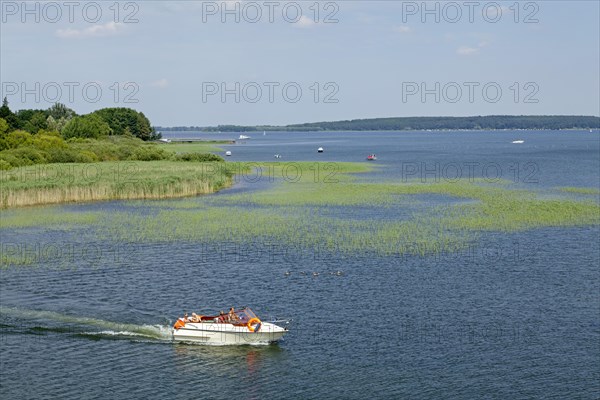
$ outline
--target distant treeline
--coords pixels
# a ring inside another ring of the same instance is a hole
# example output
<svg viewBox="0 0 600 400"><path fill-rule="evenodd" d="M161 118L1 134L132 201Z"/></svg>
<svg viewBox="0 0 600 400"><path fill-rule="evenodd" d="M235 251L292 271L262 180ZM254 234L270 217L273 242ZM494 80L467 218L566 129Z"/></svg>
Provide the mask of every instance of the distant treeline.
<svg viewBox="0 0 600 400"><path fill-rule="evenodd" d="M590 116L474 116L472 117L407 117L385 118L363 119L340 121L307 123L282 126L251 126L221 125L214 127L156 127L155 129L163 131L193 131L216 132L242 132L265 131L369 131L424 130L489 130L522 129L558 130L567 129L600 129L600 117Z"/></svg>

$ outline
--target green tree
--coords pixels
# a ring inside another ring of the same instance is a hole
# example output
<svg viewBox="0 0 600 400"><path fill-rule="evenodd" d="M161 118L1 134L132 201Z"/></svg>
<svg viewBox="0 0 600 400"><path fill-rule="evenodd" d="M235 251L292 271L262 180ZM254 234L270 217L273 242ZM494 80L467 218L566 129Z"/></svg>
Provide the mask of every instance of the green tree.
<svg viewBox="0 0 600 400"><path fill-rule="evenodd" d="M154 131L149 121L144 114L129 108L105 108L94 112L93 114L101 117L109 125L112 130L114 135L126 135L129 133L143 140L152 140L154 137Z"/></svg>
<svg viewBox="0 0 600 400"><path fill-rule="evenodd" d="M9 126L9 130L14 130L19 128L19 125L18 120L15 115L10 109L8 104L8 100L5 96L2 103L2 105L0 108L0 118L2 118L7 122Z"/></svg>
<svg viewBox="0 0 600 400"><path fill-rule="evenodd" d="M37 133L39 130L43 130L48 129L47 117L44 112L40 111L35 111L31 116L28 121L22 123L23 129L33 134Z"/></svg>
<svg viewBox="0 0 600 400"><path fill-rule="evenodd" d="M112 134L112 130L108 124L98 116L94 114L90 114L72 118L67 124L62 131L62 135L66 138L80 137L81 138L98 138Z"/></svg>
<svg viewBox="0 0 600 400"><path fill-rule="evenodd" d="M63 117L67 121L78 115L73 110L67 107L61 103L56 103L48 109L47 112L54 120L59 120Z"/></svg>
<svg viewBox="0 0 600 400"><path fill-rule="evenodd" d="M9 126L5 119L4 118L0 118L0 138L3 138L7 134L9 130Z"/></svg>
<svg viewBox="0 0 600 400"><path fill-rule="evenodd" d="M62 132L62 131L69 121L66 118L62 117L61 118L57 120L50 115L46 120L47 124L47 128L54 131Z"/></svg>

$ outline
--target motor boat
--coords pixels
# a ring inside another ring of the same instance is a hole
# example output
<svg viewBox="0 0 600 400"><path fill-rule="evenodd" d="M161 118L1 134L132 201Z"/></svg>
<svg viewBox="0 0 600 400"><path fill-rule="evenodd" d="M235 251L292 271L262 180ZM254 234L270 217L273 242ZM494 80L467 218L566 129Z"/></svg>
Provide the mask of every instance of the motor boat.
<svg viewBox="0 0 600 400"><path fill-rule="evenodd" d="M319 147L317 150L318 153L323 153L324 151L323 147Z"/></svg>
<svg viewBox="0 0 600 400"><path fill-rule="evenodd" d="M515 140L510 143L514 144L523 144L524 142L524 140Z"/></svg>
<svg viewBox="0 0 600 400"><path fill-rule="evenodd" d="M270 322L261 321L249 307L236 310L232 309L227 314L223 313L212 316L207 316L192 314L192 318L185 316L178 319L173 326L173 341L191 342L217 345L269 344L280 340L288 331L287 327L276 326L275 322L289 324L289 320L277 320Z"/></svg>
<svg viewBox="0 0 600 400"><path fill-rule="evenodd" d="M377 158L375 154L371 154L367 156L367 160L372 161L376 160Z"/></svg>
<svg viewBox="0 0 600 400"><path fill-rule="evenodd" d="M240 140L244 140L249 139L252 137L244 135L241 134L239 137Z"/></svg>
<svg viewBox="0 0 600 400"><path fill-rule="evenodd" d="M232 152L230 151L226 151L225 154L227 156L231 156L232 154Z"/></svg>

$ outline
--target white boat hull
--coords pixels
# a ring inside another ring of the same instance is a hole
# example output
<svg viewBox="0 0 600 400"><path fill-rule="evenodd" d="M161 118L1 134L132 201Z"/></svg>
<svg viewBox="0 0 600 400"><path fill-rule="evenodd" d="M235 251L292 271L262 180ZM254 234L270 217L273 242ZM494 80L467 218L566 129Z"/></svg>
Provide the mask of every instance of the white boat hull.
<svg viewBox="0 0 600 400"><path fill-rule="evenodd" d="M176 341L201 343L215 345L232 345L255 344L268 344L280 340L287 331L286 329L274 324L266 322L262 322L258 332L252 332L245 326L237 326L227 323L201 322L203 323L187 323L182 327L178 329L173 329L173 339Z"/></svg>

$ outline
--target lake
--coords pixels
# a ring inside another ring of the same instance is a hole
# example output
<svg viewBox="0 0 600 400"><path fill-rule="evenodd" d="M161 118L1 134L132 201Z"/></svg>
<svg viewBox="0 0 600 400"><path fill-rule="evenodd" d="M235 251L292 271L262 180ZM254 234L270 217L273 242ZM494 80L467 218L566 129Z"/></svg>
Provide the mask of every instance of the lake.
<svg viewBox="0 0 600 400"><path fill-rule="evenodd" d="M598 398L600 394L600 227L540 228L516 232L483 232L467 248L453 253L389 256L367 252L352 254L311 250L293 243L221 242L120 243L80 230L49 230L43 225L1 231L3 244L28 241L27 253L36 263L0 269L1 397L6 398L325 398ZM495 132L341 132L332 133L266 132L250 133L251 139L220 147L233 153L228 161L292 163L296 161L365 161L368 154L376 153L375 169L356 178L367 182L455 182L458 178L477 179L494 184L504 182L551 197L558 186L598 188L600 180L600 136L586 131L501 131ZM293 319L289 333L279 344L264 346L211 347L172 343L168 329L183 311L210 313L247 304L262 318L284 317ZM235 186L214 195L194 198L193 202L227 202L228 197L264 190L296 173L315 174L315 170L289 168L289 176L255 180L256 171L237 177ZM143 202L116 201L40 208L68 213L132 209L151 218L151 207ZM395 209L341 207L332 210L339 219L358 212L376 223L379 217L394 218ZM218 140L236 139L239 134L166 132L163 137L201 137ZM56 243L60 256L49 259L40 255L39 243ZM448 199L432 196L424 201L433 207ZM171 205L191 199L167 200Z"/></svg>

